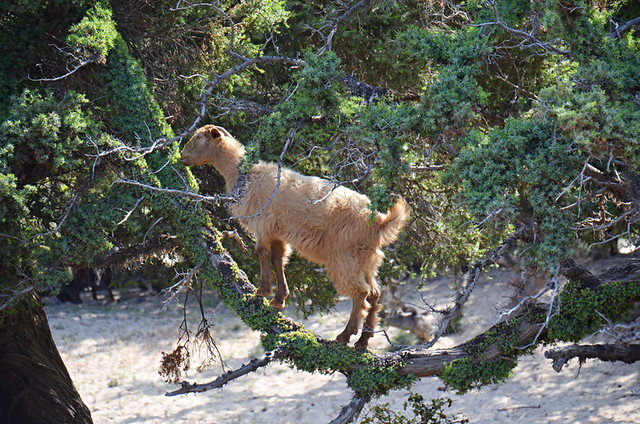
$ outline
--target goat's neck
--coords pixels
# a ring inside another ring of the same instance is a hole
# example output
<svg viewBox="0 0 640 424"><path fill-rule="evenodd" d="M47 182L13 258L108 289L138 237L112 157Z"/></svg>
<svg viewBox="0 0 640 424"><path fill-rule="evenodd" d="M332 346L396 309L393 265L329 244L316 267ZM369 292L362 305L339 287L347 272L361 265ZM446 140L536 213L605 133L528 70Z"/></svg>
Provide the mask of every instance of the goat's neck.
<svg viewBox="0 0 640 424"><path fill-rule="evenodd" d="M214 164L219 173L222 175L225 180L225 184L227 193L230 193L238 177L239 173L239 167L242 160L242 155L237 156L228 157Z"/></svg>

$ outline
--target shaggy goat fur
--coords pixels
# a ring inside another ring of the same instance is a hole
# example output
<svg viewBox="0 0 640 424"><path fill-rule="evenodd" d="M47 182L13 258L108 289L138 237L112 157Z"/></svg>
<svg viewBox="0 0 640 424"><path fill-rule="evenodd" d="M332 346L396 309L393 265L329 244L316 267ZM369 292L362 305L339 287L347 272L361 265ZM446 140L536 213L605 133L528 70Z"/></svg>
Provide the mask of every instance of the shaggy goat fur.
<svg viewBox="0 0 640 424"><path fill-rule="evenodd" d="M278 165L271 163L258 162L248 170L246 186L239 202L231 205L231 212L256 238L256 250L260 258L261 282L256 294L267 297L271 291L272 281L271 266L275 271L277 290L269 305L282 310L289 292L284 273L284 268L291 246L304 258L324 266L339 294L349 296L354 303L347 327L336 339L343 344L348 343L350 336L357 333L365 314L366 318L361 336L355 347L366 348L378 321L377 315L380 292L376 279L377 271L383 260L382 246L394 241L408 220L408 210L404 200L398 199L388 214L376 214L372 221L368 197L344 187L336 187L328 181L315 177L305 176L283 167L280 172L280 182L275 195L269 202L277 183ZM246 150L224 128L208 125L198 129L182 151L182 161L187 166L209 164L214 166L225 179L227 192L231 194L239 174L239 166ZM261 214L256 214L268 203Z"/></svg>

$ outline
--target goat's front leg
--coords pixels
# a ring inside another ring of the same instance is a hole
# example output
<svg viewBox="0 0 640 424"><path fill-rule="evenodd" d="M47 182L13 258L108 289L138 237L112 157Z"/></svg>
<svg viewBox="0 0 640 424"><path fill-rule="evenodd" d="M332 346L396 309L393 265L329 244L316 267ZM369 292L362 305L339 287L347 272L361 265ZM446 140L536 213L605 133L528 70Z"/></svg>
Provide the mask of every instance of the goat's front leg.
<svg viewBox="0 0 640 424"><path fill-rule="evenodd" d="M274 298L271 301L269 305L280 310L284 308L286 299L289 295L289 291L284 272L284 259L286 251L286 247L284 243L280 242L273 242L271 245L271 263L275 272L277 288Z"/></svg>
<svg viewBox="0 0 640 424"><path fill-rule="evenodd" d="M346 327L342 333L337 336L336 340L340 343L344 344L348 344L350 337L358 332L359 327L363 317L363 313L365 308L365 301L367 294L365 293L359 293L352 297L353 304L352 309L349 320Z"/></svg>
<svg viewBox="0 0 640 424"><path fill-rule="evenodd" d="M264 297L269 296L271 291L272 279L270 256L269 248L261 244L257 244L256 251L259 257L260 261L261 279L261 283L259 287L256 292L256 295Z"/></svg>

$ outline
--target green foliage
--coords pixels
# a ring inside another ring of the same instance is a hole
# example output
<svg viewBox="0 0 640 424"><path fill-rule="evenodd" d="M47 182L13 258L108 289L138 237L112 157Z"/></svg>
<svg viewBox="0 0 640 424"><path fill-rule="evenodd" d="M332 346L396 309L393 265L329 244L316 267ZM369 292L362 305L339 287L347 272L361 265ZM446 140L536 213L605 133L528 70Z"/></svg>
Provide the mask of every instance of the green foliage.
<svg viewBox="0 0 640 424"><path fill-rule="evenodd" d="M173 133L165 120L161 110L148 87L145 75L138 61L134 59L128 51L126 44L122 38L118 37L115 41L114 47L110 53L106 64L107 72L101 76L109 91L112 104L110 110L111 119L114 124L114 130L128 138L144 140L148 144L157 138L169 136Z"/></svg>
<svg viewBox="0 0 640 424"><path fill-rule="evenodd" d="M104 59L115 43L117 36L117 32L115 27L115 23L112 19L112 11L99 3L87 12L87 14L79 23L72 26L69 31L69 35L66 40L69 45L84 58L98 57Z"/></svg>
<svg viewBox="0 0 640 424"><path fill-rule="evenodd" d="M434 134L456 128L463 128L476 119L475 107L484 102L486 96L475 78L478 74L480 62L478 60L487 50L487 38L481 29L471 28L451 34L431 31L426 28L412 28L401 34L400 39L406 43L411 52L426 65L422 82L426 85L423 108L420 112L421 125L427 133Z"/></svg>
<svg viewBox="0 0 640 424"><path fill-rule="evenodd" d="M260 153L262 158L272 161L277 161L280 153L280 149L292 129L300 126L303 121L316 116L323 116L326 122L322 125L330 125L340 118L340 98L336 92L337 78L341 73L338 68L339 61L335 54L331 52L318 56L307 50L304 55L305 66L300 69L295 76L295 85L288 101L280 104L275 107L272 113L263 118L255 137L263 147L269 147ZM326 129L315 136L321 139L326 137L327 133Z"/></svg>
<svg viewBox="0 0 640 424"><path fill-rule="evenodd" d="M576 342L588 335L593 333L608 322L619 322L631 309L636 301L640 300L640 282L634 282L628 283L618 282L606 284L598 291L588 288L581 287L579 283L572 281L568 281L560 295L558 313L554 314L549 322L548 341L567 341Z"/></svg>
<svg viewBox="0 0 640 424"><path fill-rule="evenodd" d="M562 204L558 204L557 199L579 170L580 162L570 140L559 133L553 121L541 121L534 119L511 119L506 121L504 129L495 129L485 136L476 130L467 137L468 148L461 153L443 182L461 181L464 186L467 203L472 213L481 221L488 217L499 215L508 223L518 220L534 219L538 226L537 239L528 253L535 261L552 271L562 259L569 256L575 246L575 239L571 228L572 216L561 210Z"/></svg>
<svg viewBox="0 0 640 424"><path fill-rule="evenodd" d="M374 361L375 357L368 353L361 353L352 348L336 342L320 343L312 333L305 331L290 331L278 334L270 333L262 335L262 343L265 350L270 351L282 346L287 348L287 360L298 369L309 372L332 373L338 371L348 373L348 385L360 396L381 396L386 394L391 390L410 386L415 380L415 376L402 376L398 374L396 365L376 365Z"/></svg>
<svg viewBox="0 0 640 424"><path fill-rule="evenodd" d="M444 382L450 387L456 390L457 394L463 394L473 389L482 387L491 384L500 384L512 376L512 370L517 366L517 361L509 359L498 358L490 361L478 361L468 356L468 358L458 359L447 364L439 377Z"/></svg>
<svg viewBox="0 0 640 424"><path fill-rule="evenodd" d="M409 418L400 413L390 410L388 403L373 406L360 423L363 424L442 424L467 423L470 421L463 417L448 417L443 409L451 407L453 401L448 398L431 399L430 404L426 402L422 395L415 393L411 393L408 397L403 406L405 412L409 406L414 417Z"/></svg>
<svg viewBox="0 0 640 424"><path fill-rule="evenodd" d="M337 292L325 272L318 272L318 266L303 259L294 254L287 265L286 271L288 284L291 292L290 299L291 304L295 306L296 314L301 314L306 318L317 312L330 311L337 301ZM254 281L259 281L259 277L257 274Z"/></svg>
<svg viewBox="0 0 640 424"><path fill-rule="evenodd" d="M497 342L499 349L503 354L508 355L512 354L520 347L517 346L519 329L519 322L515 320L498 323L480 335L469 342L465 345L465 350L472 355L476 359L482 359L486 352L488 347ZM522 354L522 349L518 351Z"/></svg>
<svg viewBox="0 0 640 424"><path fill-rule="evenodd" d="M16 284L14 278L20 278L14 267L22 268L29 275L60 276L55 272L45 272L47 262L39 263L27 259L35 255L47 260L54 256L50 249L21 241L29 238L39 243L43 241L40 235L56 228L74 194L70 188L78 184L78 173L88 172L86 158L89 148L83 138L93 136L96 125L84 108L87 102L86 97L69 91L64 100L55 99L51 93L42 94L38 92L25 90L21 96L13 98L8 117L0 126L0 139L4 140L0 151L0 231L4 236L0 238L0 249L4 257L12 259L1 264L6 278L2 285Z"/></svg>

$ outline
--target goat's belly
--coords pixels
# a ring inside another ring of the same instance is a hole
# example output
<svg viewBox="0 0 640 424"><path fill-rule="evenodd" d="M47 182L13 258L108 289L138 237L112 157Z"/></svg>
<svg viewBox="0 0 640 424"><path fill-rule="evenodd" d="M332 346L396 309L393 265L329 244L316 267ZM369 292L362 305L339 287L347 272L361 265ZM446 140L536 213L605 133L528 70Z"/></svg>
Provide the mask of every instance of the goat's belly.
<svg viewBox="0 0 640 424"><path fill-rule="evenodd" d="M325 265L329 259L331 246L329 238L326 233L318 232L303 232L301 233L288 233L283 236L283 241L291 246L301 257L318 264Z"/></svg>

